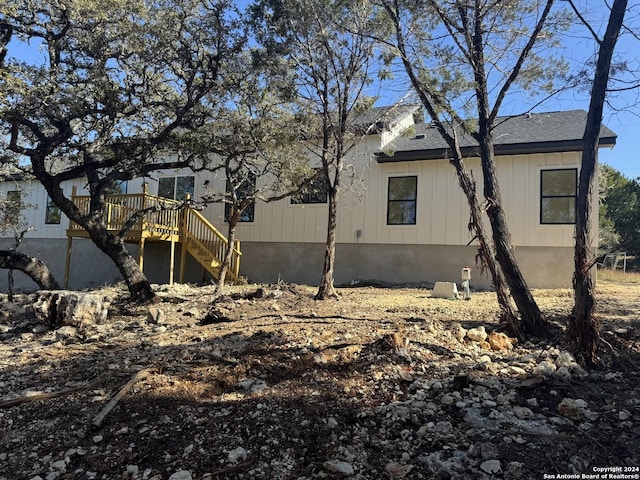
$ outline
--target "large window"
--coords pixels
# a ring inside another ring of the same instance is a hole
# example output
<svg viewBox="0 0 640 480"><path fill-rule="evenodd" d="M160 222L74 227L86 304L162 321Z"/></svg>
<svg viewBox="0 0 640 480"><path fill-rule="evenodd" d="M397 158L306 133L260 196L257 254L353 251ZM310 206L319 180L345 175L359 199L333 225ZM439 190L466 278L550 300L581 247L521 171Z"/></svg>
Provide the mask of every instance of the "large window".
<svg viewBox="0 0 640 480"><path fill-rule="evenodd" d="M291 204L323 204L328 202L328 196L327 192L328 188L326 177L321 169L317 169L315 175L306 183L301 191L291 197Z"/></svg>
<svg viewBox="0 0 640 480"><path fill-rule="evenodd" d="M407 176L403 177L390 177L388 187L388 198L387 221L387 225L411 225L416 224L417 192L417 176Z"/></svg>
<svg viewBox="0 0 640 480"><path fill-rule="evenodd" d="M47 196L47 201L45 213L45 224L61 224L61 212L59 207L53 203L53 201Z"/></svg>
<svg viewBox="0 0 640 480"><path fill-rule="evenodd" d="M194 186L195 176L173 176L171 177L162 177L159 179L158 192L158 196L161 197L177 200L184 200L188 193L192 198L194 195Z"/></svg>
<svg viewBox="0 0 640 480"><path fill-rule="evenodd" d="M255 194L256 188L256 175L249 173L237 189L236 194L239 201L247 197ZM251 202L243 211L240 217L240 222L253 222L255 213L255 202ZM228 221L230 214L230 205L225 202L225 221ZM227 181L226 188L227 193L231 191L231 185Z"/></svg>
<svg viewBox="0 0 640 480"><path fill-rule="evenodd" d="M575 224L577 184L577 169L565 169L541 170L540 224Z"/></svg>

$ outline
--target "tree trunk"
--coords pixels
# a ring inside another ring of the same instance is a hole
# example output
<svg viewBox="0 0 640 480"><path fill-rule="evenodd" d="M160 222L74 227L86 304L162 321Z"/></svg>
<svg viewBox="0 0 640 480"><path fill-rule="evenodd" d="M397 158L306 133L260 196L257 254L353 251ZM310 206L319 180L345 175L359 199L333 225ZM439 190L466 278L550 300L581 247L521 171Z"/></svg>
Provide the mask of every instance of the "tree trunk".
<svg viewBox="0 0 640 480"><path fill-rule="evenodd" d="M591 93L591 98L583 140L583 147L576 205L576 238L574 258L575 268L573 281L575 300L572 317L569 322L567 333L576 357L586 364L591 365L598 363L599 322L594 315L596 302L592 268L595 263L594 253L591 249L591 230L592 214L591 201L597 168L597 151L604 104L608 82L612 57L626 12L627 0L615 0L612 7L605 35L601 43Z"/></svg>
<svg viewBox="0 0 640 480"><path fill-rule="evenodd" d="M522 329L526 335L543 336L548 333L548 327L526 283L515 258L515 254L502 203L496 171L493 144L493 137L481 112L479 135L480 151L484 182L484 196L487 203L487 213L492 229L496 258L508 285L513 299L520 313Z"/></svg>
<svg viewBox="0 0 640 480"><path fill-rule="evenodd" d="M10 250L0 250L0 268L19 270L29 276L38 286L41 290L56 290L60 288L53 275L45 264L39 260L18 252Z"/></svg>
<svg viewBox="0 0 640 480"><path fill-rule="evenodd" d="M398 46L405 69L422 103L435 123L442 138L447 142L453 153L450 163L454 166L460 186L467 199L470 210L470 223L479 243L479 252L482 268L488 268L492 278L501 312L502 319L506 322L510 333L520 340L525 339L516 313L513 309L510 296L505 284L504 279L495 261L494 256L486 235L481 209L477 198L475 181L464 167L463 159L455 133L451 134L444 126L440 120L440 116L436 107L438 101L433 101L423 83L416 74L412 65L408 60L405 41L397 9L393 9L388 5L384 5L385 10L392 20L394 24Z"/></svg>
<svg viewBox="0 0 640 480"><path fill-rule="evenodd" d="M316 300L324 300L332 296L336 296L334 285L335 252L336 242L337 216L337 191L335 187L328 190L328 202L329 200L328 217L327 239L326 243L323 270L318 292L315 297Z"/></svg>
<svg viewBox="0 0 640 480"><path fill-rule="evenodd" d="M132 300L139 303L147 303L151 302L155 299L155 295L148 280L140 268L133 256L128 252L120 238L110 233L104 228L97 226L88 225L84 228L88 231L92 242L112 260L121 274L126 284Z"/></svg>
<svg viewBox="0 0 640 480"><path fill-rule="evenodd" d="M235 241L236 226L239 222L240 214L234 207L233 212L229 219L228 225L227 246L225 250L224 258L220 267L216 290L218 294L222 294L228 269L231 263Z"/></svg>
<svg viewBox="0 0 640 480"><path fill-rule="evenodd" d="M475 187L475 182L459 162L451 160L451 162L456 169L460 185L467 198L470 210L470 227L475 234L479 243L478 252L482 268L488 268L492 278L501 312L501 319L505 322L510 333L521 341L525 339L518 317L512 306L511 298L505 284L504 278L494 259L494 255L486 235L483 223L481 209L477 199Z"/></svg>

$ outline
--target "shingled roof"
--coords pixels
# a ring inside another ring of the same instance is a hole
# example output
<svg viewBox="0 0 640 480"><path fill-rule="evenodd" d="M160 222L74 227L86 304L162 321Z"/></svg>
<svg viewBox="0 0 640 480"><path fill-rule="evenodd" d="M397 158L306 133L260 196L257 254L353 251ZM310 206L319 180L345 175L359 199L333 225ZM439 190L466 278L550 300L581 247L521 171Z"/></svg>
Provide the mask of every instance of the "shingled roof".
<svg viewBox="0 0 640 480"><path fill-rule="evenodd" d="M584 109L558 112L536 113L507 117L497 117L494 132L494 147L496 155L507 155L578 151L582 151L582 141L587 113ZM416 134L409 137L400 137L395 139L385 148L385 152L378 152L376 156L379 163L390 162L445 159L450 157L450 150L435 127L429 124L415 124ZM464 157L478 157L478 143L468 136L459 136L459 143ZM617 135L603 124L600 134L599 147L609 147L615 145Z"/></svg>
<svg viewBox="0 0 640 480"><path fill-rule="evenodd" d="M372 108L360 114L354 118L353 125L364 133L375 133L389 128L395 122L409 115L417 114L422 115L420 111L421 107L415 104L397 104L399 105L376 107Z"/></svg>

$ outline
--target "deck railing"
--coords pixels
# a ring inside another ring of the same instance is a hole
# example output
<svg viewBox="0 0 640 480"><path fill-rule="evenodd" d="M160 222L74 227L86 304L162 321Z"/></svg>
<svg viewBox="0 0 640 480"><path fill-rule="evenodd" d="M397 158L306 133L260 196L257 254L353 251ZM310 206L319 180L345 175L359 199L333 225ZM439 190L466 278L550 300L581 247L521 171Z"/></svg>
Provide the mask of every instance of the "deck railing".
<svg viewBox="0 0 640 480"><path fill-rule="evenodd" d="M183 230L185 235L204 248L213 254L214 261L222 262L227 249L228 241L226 237L221 233L198 211L189 208L184 210L184 225ZM231 260L228 270L229 276L235 281L238 279L241 253L239 249L239 244L237 241L233 248Z"/></svg>
<svg viewBox="0 0 640 480"><path fill-rule="evenodd" d="M180 228L180 207L181 202L166 198L153 196L146 193L138 194L124 194L110 195L106 197L105 212L104 217L106 228L111 231L120 231L125 224L135 213L151 207L156 207L157 211L149 213L138 219L129 231L131 235L124 236L139 236L143 234L151 236L163 236L178 235ZM89 212L91 197L87 196L72 195L72 200L81 212L85 214ZM82 231L83 227L71 221L68 230L75 231Z"/></svg>

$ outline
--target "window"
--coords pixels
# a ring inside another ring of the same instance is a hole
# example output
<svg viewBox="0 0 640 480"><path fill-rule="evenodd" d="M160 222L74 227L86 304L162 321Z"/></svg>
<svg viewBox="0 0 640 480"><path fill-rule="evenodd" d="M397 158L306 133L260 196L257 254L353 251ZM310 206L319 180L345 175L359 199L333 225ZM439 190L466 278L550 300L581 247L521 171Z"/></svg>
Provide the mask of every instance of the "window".
<svg viewBox="0 0 640 480"><path fill-rule="evenodd" d="M540 224L575 224L575 216L577 188L577 169L557 169L555 170L545 170L541 171Z"/></svg>
<svg viewBox="0 0 640 480"><path fill-rule="evenodd" d="M128 182L124 180L122 181L117 181L113 187L109 189L107 189L106 194L109 195L123 195L127 194L128 186Z"/></svg>
<svg viewBox="0 0 640 480"><path fill-rule="evenodd" d="M247 197L255 194L256 188L256 176L250 172L236 190L237 197L239 201ZM240 217L240 222L253 222L255 214L255 203L253 200L243 211ZM225 202L225 221L228 221L230 214L230 205ZM231 185L227 181L226 188L227 193L231 191Z"/></svg>
<svg viewBox="0 0 640 480"><path fill-rule="evenodd" d="M387 221L387 225L412 225L416 224L417 192L417 176L408 176L404 177L390 177L388 187L388 198Z"/></svg>
<svg viewBox="0 0 640 480"><path fill-rule="evenodd" d="M181 200L185 199L188 193L192 198L194 195L194 188L195 176L174 176L172 177L162 177L159 179L158 190L158 196L161 197L177 200Z"/></svg>
<svg viewBox="0 0 640 480"><path fill-rule="evenodd" d="M316 169L316 173L304 186L300 192L291 197L291 204L321 204L329 202L327 193L328 187L327 180L322 169Z"/></svg>
<svg viewBox="0 0 640 480"><path fill-rule="evenodd" d="M54 204L52 200L47 196L47 201L45 215L45 224L61 224L61 215L60 208Z"/></svg>
<svg viewBox="0 0 640 480"><path fill-rule="evenodd" d="M3 222L5 226L17 226L20 220L20 211L22 207L21 191L7 191L6 198L4 208L4 217Z"/></svg>

